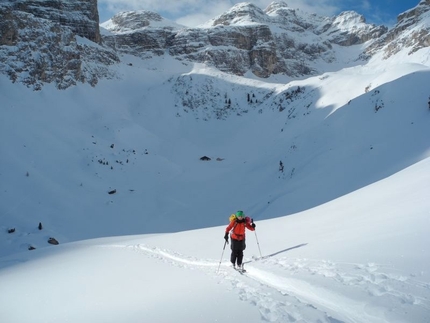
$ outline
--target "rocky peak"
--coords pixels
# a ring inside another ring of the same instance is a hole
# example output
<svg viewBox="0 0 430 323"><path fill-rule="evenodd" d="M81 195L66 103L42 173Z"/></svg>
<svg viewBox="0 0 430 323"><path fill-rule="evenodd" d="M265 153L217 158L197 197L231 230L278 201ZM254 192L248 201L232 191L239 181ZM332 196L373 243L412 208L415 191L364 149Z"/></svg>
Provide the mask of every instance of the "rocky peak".
<svg viewBox="0 0 430 323"><path fill-rule="evenodd" d="M349 29L354 26L367 24L366 23L365 17L361 15L354 11L345 11L343 12L342 12L337 16L333 19L333 26L337 26L341 29Z"/></svg>
<svg viewBox="0 0 430 323"><path fill-rule="evenodd" d="M240 24L245 22L248 23L252 22L257 23L262 23L265 19L265 13L260 8L255 5L251 3L245 3L239 3L233 6L230 10L225 13L221 15L213 21L213 26L220 25L231 25Z"/></svg>
<svg viewBox="0 0 430 323"><path fill-rule="evenodd" d="M291 9L286 2L282 1L274 1L263 11L267 14L282 12L286 9Z"/></svg>
<svg viewBox="0 0 430 323"><path fill-rule="evenodd" d="M292 21L296 24L301 25L304 21L300 22L296 13L296 10L289 7L286 3L281 1L282 2L274 2L272 3L264 10L265 14L273 19L286 22L288 21Z"/></svg>
<svg viewBox="0 0 430 323"><path fill-rule="evenodd" d="M263 11L272 21L276 21L281 24L285 24L292 23L299 26L304 26L306 29L309 24L305 21L300 19L296 14L296 10L289 7L286 3L282 1L273 2Z"/></svg>
<svg viewBox="0 0 430 323"><path fill-rule="evenodd" d="M156 28L163 28L172 30L185 28L185 26L180 25L168 20L164 18L158 14L150 11L141 10L139 11L122 12L117 14L111 19L106 22L101 24L102 27L106 29L115 34L127 33L132 32L136 32L147 27Z"/></svg>
<svg viewBox="0 0 430 323"><path fill-rule="evenodd" d="M158 55L164 54L169 47L172 40L178 32L186 27L173 22L164 18L158 14L153 12L140 10L140 11L123 12L116 15L111 19L100 25L111 33L103 36L103 42L108 46L123 53L125 53L146 58L153 54Z"/></svg>
<svg viewBox="0 0 430 323"><path fill-rule="evenodd" d="M416 7L409 10L401 14L397 17L397 23L396 28L405 29L410 26L416 24L417 24L422 21L425 17L429 17L428 11L429 13L430 9L430 0L422 0Z"/></svg>
<svg viewBox="0 0 430 323"><path fill-rule="evenodd" d="M326 19L324 23L317 28L317 32L325 35L329 38L331 42L344 46L349 46L364 43L370 40L374 40L378 38L382 35L387 32L388 28L384 26L377 26L373 24L368 24L363 16L353 11L345 11L334 17Z"/></svg>
<svg viewBox="0 0 430 323"><path fill-rule="evenodd" d="M430 0L421 0L419 4L416 7L406 11L398 16L396 25L387 33L371 46L366 49L366 54L372 55L378 51L382 50L384 54L384 58L388 58L403 49L408 48L410 54L422 48L430 46Z"/></svg>

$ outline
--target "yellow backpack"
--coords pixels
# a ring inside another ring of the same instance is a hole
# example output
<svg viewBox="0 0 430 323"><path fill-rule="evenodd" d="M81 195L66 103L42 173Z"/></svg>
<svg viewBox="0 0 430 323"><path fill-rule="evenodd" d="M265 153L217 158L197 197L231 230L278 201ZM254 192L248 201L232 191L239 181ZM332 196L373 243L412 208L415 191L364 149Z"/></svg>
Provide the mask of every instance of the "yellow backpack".
<svg viewBox="0 0 430 323"><path fill-rule="evenodd" d="M237 218L236 214L231 214L231 216L229 218L229 222L230 222L237 219ZM250 217L246 216L245 219L246 223L251 223L251 221Z"/></svg>

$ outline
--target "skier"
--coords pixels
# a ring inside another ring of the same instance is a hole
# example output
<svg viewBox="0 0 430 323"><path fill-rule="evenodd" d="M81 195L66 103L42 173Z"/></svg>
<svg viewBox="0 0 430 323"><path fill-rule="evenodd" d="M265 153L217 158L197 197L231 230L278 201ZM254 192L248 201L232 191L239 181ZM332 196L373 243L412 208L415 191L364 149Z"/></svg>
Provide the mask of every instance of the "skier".
<svg viewBox="0 0 430 323"><path fill-rule="evenodd" d="M254 231L256 226L252 219L248 217L245 218L243 211L237 211L235 215L228 226L227 226L224 238L228 244L228 235L231 230L231 249L232 251L230 260L234 268L236 269L236 265L237 263L237 269L243 270L242 262L243 258L243 252L246 248L245 239L245 228Z"/></svg>

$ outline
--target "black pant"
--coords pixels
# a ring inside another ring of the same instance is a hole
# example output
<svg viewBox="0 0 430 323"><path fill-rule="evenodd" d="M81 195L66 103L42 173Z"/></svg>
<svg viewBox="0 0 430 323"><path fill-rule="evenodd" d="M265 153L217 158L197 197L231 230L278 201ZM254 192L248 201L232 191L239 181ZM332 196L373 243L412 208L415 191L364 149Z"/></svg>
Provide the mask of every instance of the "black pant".
<svg viewBox="0 0 430 323"><path fill-rule="evenodd" d="M243 258L243 249L244 251L246 247L245 240L239 240L231 239L231 251L232 249L231 257L231 261L234 265L236 262L238 266L241 266Z"/></svg>

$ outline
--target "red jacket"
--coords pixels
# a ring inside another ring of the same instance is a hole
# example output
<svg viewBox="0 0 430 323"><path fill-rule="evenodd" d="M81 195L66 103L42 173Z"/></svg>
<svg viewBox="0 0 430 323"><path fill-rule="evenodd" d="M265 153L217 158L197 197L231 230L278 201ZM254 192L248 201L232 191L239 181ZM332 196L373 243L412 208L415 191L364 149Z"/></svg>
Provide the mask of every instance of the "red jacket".
<svg viewBox="0 0 430 323"><path fill-rule="evenodd" d="M249 229L249 230L253 231L255 230L251 225L249 221L237 222L236 218L230 222L226 229L226 233L230 232L230 230L232 230L231 234L231 238L237 240L244 240L245 238L245 228Z"/></svg>

